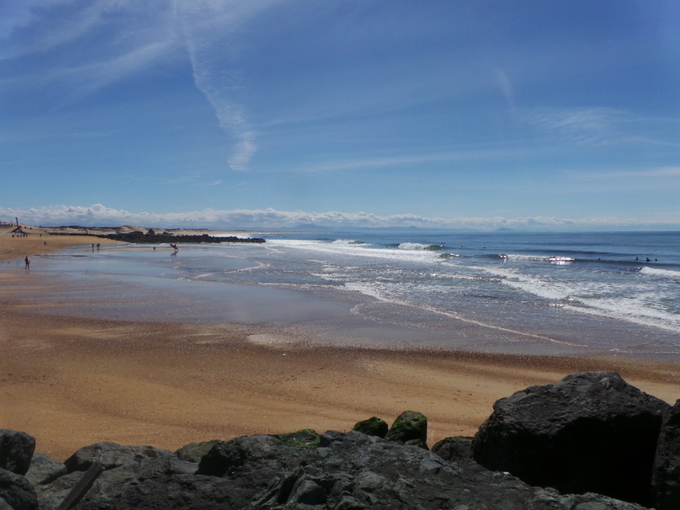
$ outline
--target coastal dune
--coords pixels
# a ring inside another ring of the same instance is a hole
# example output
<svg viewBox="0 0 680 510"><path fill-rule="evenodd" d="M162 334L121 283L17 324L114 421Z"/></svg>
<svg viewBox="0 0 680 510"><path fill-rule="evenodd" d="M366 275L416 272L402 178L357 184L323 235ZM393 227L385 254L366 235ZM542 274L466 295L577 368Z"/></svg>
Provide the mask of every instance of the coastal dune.
<svg viewBox="0 0 680 510"><path fill-rule="evenodd" d="M555 382L570 373L594 370L616 370L630 383L672 404L680 395L677 365L625 358L547 357L471 353L416 349L385 350L318 345L298 328L269 325L153 322L76 318L53 311L59 303L33 302L29 296L60 286L46 276L7 265L0 278L0 427L28 431L37 438L37 450L62 461L81 446L105 440L175 449L192 442L260 433L283 433L305 428L346 431L356 422L376 415L390 422L405 410L420 411L429 418L429 445L447 436L472 435L492 411L492 403L530 385ZM50 250L101 242L98 238L83 236L33 236L18 238L0 235L0 260L8 261Z"/></svg>

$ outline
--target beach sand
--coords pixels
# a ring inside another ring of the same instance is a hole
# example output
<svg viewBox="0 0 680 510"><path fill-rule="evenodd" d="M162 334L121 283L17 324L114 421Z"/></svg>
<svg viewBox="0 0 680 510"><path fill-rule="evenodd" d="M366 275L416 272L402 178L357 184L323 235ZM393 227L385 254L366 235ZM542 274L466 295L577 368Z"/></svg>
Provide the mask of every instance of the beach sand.
<svg viewBox="0 0 680 510"><path fill-rule="evenodd" d="M47 234L33 234L26 237L13 237L5 232L11 231L11 227L0 227L0 262L7 261L14 259L22 259L27 256L30 258L35 255L54 252L67 248L78 246L88 246L98 243L102 245L113 244L118 242L91 236L54 236Z"/></svg>
<svg viewBox="0 0 680 510"><path fill-rule="evenodd" d="M680 397L680 372L677 364L653 363L629 358L541 357L419 350L384 350L321 346L301 341L298 329L265 325L147 322L78 318L40 311L47 305L25 298L46 288L45 278L22 269L7 269L0 274L0 427L26 431L37 438L37 450L63 461L80 447L99 441L149 445L174 450L190 442L231 438L246 434L291 432L303 428L348 431L358 421L377 415L390 423L404 410L420 411L429 418L429 446L447 436L472 435L490 414L495 401L530 385L554 382L570 373L592 370L616 370L632 384L671 403ZM0 235L0 260L101 241L85 237L13 238Z"/></svg>

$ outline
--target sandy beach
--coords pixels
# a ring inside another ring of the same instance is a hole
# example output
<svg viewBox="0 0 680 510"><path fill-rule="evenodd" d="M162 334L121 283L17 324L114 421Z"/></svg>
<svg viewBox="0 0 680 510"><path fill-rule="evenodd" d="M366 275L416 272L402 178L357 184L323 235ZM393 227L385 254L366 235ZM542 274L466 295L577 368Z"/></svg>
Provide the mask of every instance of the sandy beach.
<svg viewBox="0 0 680 510"><path fill-rule="evenodd" d="M9 263L0 272L0 427L26 431L38 438L37 450L62 460L82 446L101 441L152 445L173 450L191 442L250 434L291 432L303 428L347 431L358 421L376 415L391 423L403 410L421 411L429 418L429 445L447 436L472 435L490 413L494 402L530 385L553 382L570 373L591 370L616 370L632 384L671 403L680 397L680 378L677 364L654 363L628 358L512 356L426 350L384 350L314 345L299 340L297 329L269 325L150 322L81 318L41 312L47 305L25 298L55 283ZM30 236L22 239L0 234L0 262L67 248L107 242L86 236Z"/></svg>
<svg viewBox="0 0 680 510"><path fill-rule="evenodd" d="M7 233L12 229L3 226L0 230L0 262L7 261L14 259L22 259L27 256L30 258L35 255L55 252L67 248L77 246L87 246L98 243L102 245L113 244L117 242L90 236L59 236L39 233L30 235L26 237L13 236Z"/></svg>

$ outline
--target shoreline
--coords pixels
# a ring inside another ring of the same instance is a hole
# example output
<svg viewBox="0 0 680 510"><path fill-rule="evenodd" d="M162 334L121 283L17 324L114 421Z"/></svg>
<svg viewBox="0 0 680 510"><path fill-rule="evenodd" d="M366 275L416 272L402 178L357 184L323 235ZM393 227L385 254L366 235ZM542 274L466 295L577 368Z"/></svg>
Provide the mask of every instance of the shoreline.
<svg viewBox="0 0 680 510"><path fill-rule="evenodd" d="M21 269L0 269L0 348L4 354L0 363L0 428L20 429L38 438L37 450L62 461L82 446L102 441L113 441L123 444L147 444L173 450L191 442L261 433L284 433L306 428L347 431L358 421L377 415L390 423L404 410L421 411L429 420L428 445L449 436L472 435L491 413L494 402L528 386L555 382L570 373L594 370L616 370L632 385L673 404L680 395L680 373L677 363L652 362L626 357L546 356L480 353L407 348L389 349L324 345L305 342L304 328L269 324L224 324L80 318L43 310L50 307L50 301L34 302L29 297L45 290L46 278ZM80 246L90 246L89 239L59 236ZM0 236L0 261L7 247L7 236Z"/></svg>

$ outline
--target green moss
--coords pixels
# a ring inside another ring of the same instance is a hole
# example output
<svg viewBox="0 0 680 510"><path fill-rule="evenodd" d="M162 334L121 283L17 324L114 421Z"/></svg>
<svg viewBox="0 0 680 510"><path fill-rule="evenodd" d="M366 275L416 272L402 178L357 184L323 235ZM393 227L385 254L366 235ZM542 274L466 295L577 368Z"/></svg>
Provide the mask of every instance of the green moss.
<svg viewBox="0 0 680 510"><path fill-rule="evenodd" d="M353 430L369 435L384 438L387 434L389 427L387 423L383 420L377 417L372 417L368 419L358 422L354 425Z"/></svg>
<svg viewBox="0 0 680 510"><path fill-rule="evenodd" d="M316 448L320 442L320 436L312 429L304 429L296 432L283 434L277 434L273 436L281 440L286 445L297 448L312 449Z"/></svg>
<svg viewBox="0 0 680 510"><path fill-rule="evenodd" d="M427 450L428 448L427 444L423 441L420 439L413 439L404 442L404 445L412 446L416 446Z"/></svg>
<svg viewBox="0 0 680 510"><path fill-rule="evenodd" d="M417 441L419 446L427 448L427 419L422 413L411 411L405 411L395 420L386 437L388 440L403 444L417 444L410 442Z"/></svg>

